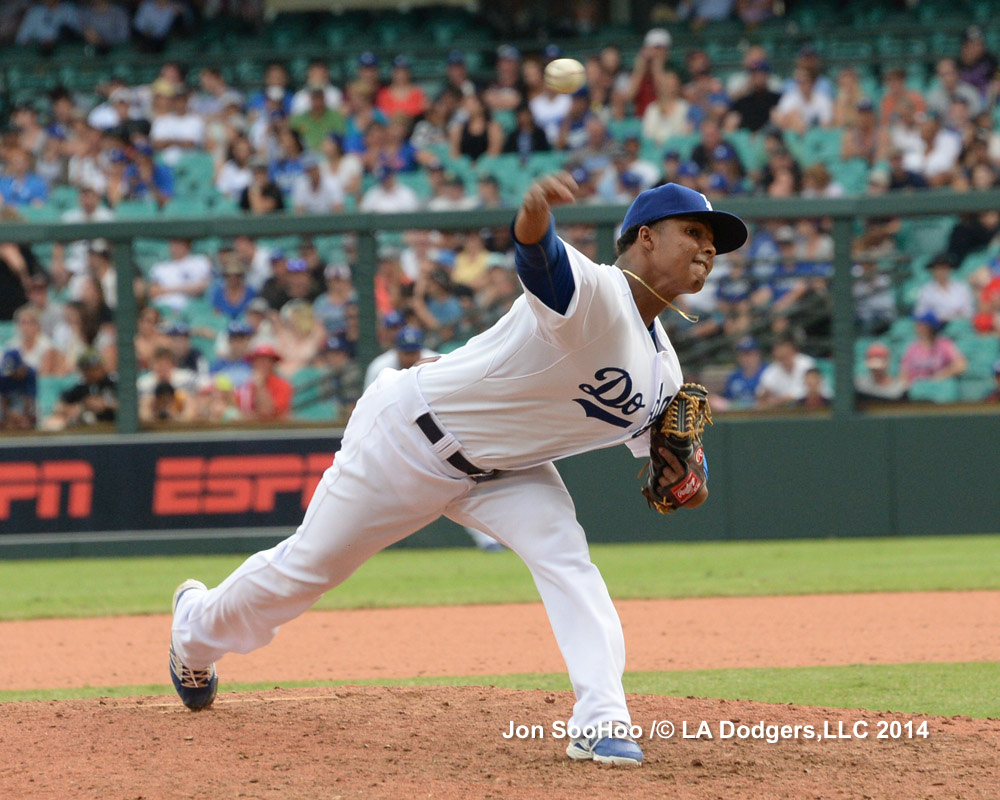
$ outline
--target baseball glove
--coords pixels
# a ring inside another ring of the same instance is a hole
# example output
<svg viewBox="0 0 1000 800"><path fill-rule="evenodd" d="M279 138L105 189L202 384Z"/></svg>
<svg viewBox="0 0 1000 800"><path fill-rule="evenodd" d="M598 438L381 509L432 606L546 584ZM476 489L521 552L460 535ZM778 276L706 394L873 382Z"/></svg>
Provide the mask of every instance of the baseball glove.
<svg viewBox="0 0 1000 800"><path fill-rule="evenodd" d="M683 506L696 496L707 479L702 438L705 427L713 424L706 388L696 383L684 383L650 431L650 458L645 485L641 491L650 506L662 514L670 513ZM660 479L666 471L674 471L660 451L663 447L674 454L685 469L683 476L666 486L661 486Z"/></svg>

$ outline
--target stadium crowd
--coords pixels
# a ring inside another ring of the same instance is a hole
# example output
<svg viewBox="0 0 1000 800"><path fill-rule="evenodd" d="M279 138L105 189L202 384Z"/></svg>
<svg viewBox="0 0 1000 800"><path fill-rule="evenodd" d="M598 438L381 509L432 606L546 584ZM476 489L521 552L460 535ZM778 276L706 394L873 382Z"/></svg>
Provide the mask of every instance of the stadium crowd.
<svg viewBox="0 0 1000 800"><path fill-rule="evenodd" d="M968 28L959 52L936 63L933 79L915 87L904 69L887 69L878 84L864 83L854 66L828 71L815 48L803 47L789 73L777 75L763 46L747 47L741 69L721 76L701 49L676 58L668 29L648 30L631 64L611 45L586 58L587 85L573 96L551 92L541 79L545 62L563 54L555 44L529 54L501 45L490 80L475 80L461 50L448 53L433 93L413 78L413 63L403 54L384 65L373 52L361 52L349 81L335 84L326 61L314 60L298 86L283 63L269 64L259 85L243 91L228 84L219 69L166 61L150 84L132 85L118 77L96 88L101 101L87 106L63 86L14 109L0 143L0 220L34 219L59 196L71 202L59 213L64 222L102 221L187 208L190 164L210 162L210 198L199 213L380 213L512 207L533 170L565 167L579 183L581 203L627 203L644 189L672 180L696 189L715 202L732 196L835 197L858 190L874 195L947 186L960 191L998 186L1000 135L996 128L1000 73L979 27ZM359 330L352 265L358 263L355 242L347 235L332 251L305 237L290 251L244 235L211 250L181 239L172 240L137 280L140 414L144 422L291 419L318 398L329 416L348 414L363 385L355 354ZM828 220L760 223L741 252L718 258L706 290L684 301L698 323L668 322L677 346L711 354L708 362L737 367L715 377L721 408L825 407L829 402L829 287L833 249ZM0 375L3 427L56 429L115 417L115 258L107 242L96 240L43 249L0 243L0 320L14 320ZM984 257L976 270L959 270L970 254L988 253L1000 230L1000 211L960 217L906 298L898 276L907 224L896 218L869 219L854 245L857 327L864 348L856 389L865 398L900 400L916 385L957 379L970 363L954 338L996 344L1000 329L1000 257ZM503 315L521 290L512 265L510 231L485 229L458 233L421 229L379 248L374 287L382 347L405 355L453 348ZM192 21L185 3L144 0L130 17L114 2L5 4L0 25L19 45L50 47L67 34L91 41L96 14L119 17L117 33L153 50ZM66 386L41 419L35 395L40 377L61 377ZM572 246L596 256L594 229L569 225L560 232ZM140 23L156 14L163 16L160 39ZM809 143L825 148L823 158L803 160ZM882 341L904 329L907 341ZM913 399L940 399L932 390Z"/></svg>

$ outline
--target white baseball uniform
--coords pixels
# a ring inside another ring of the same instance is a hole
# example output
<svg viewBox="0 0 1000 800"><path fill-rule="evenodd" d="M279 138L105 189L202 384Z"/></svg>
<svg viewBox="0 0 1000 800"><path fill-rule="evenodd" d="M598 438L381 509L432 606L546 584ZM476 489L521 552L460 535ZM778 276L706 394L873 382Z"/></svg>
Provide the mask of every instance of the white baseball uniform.
<svg viewBox="0 0 1000 800"><path fill-rule="evenodd" d="M403 371L385 370L362 396L347 426L340 451L324 476L296 533L275 547L252 556L216 589L183 594L175 613L172 642L184 664L203 668L230 652L248 652L269 642L282 624L300 614L373 555L442 515L488 532L519 555L528 566L542 598L577 697L571 723L582 727L610 720L631 721L621 681L626 659L621 625L601 575L589 558L588 547L571 499L552 462L577 453L624 443L639 457L648 457L648 428L677 391L683 379L677 357L659 321L646 328L621 270L596 264L566 244L574 286L566 313L558 313L528 291L495 326L437 361Z"/></svg>

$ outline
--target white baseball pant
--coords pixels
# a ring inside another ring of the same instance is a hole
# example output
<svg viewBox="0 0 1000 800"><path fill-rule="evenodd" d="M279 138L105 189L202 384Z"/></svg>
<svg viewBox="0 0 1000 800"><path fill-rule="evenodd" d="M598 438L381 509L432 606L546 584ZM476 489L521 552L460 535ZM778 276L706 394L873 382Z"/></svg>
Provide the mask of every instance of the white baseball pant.
<svg viewBox="0 0 1000 800"><path fill-rule="evenodd" d="M441 515L486 532L517 553L528 566L542 599L577 698L571 723L583 727L609 720L631 723L621 681L626 661L621 623L598 568L591 563L584 531L576 519L573 502L553 464L504 472L478 483L445 461L459 446L449 433L433 447L413 421L430 410L417 387L415 371L385 371L360 400L346 428L340 451L319 484L296 533L273 548L254 554L213 590L185 593L177 607L172 628L173 644L183 662L194 669L207 666L230 652L247 653L270 642L282 624L303 613L331 588L340 584L375 553L415 532Z"/></svg>

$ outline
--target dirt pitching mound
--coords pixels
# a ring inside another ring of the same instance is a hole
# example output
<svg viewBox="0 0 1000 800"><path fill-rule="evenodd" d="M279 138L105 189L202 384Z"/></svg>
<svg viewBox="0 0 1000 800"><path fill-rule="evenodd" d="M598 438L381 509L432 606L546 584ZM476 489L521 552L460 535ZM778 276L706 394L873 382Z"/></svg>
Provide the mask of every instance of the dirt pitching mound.
<svg viewBox="0 0 1000 800"><path fill-rule="evenodd" d="M564 755L566 740L553 737L553 721L570 717L573 699L571 694L470 687L345 687L221 694L212 710L191 714L172 697L5 703L0 721L0 798L124 798L148 800L191 798L393 798L560 798L564 797L693 798L901 798L995 798L996 743L1000 735L1000 721L919 716L743 702L639 696L629 698L635 724L642 728L646 761L641 768L610 768L570 761ZM718 738L726 723L751 726L756 724L806 726L833 734L867 731L867 739L788 739L772 744L760 739ZM536 739L504 739L512 724L542 727ZM671 739L648 738L650 727L666 719L676 727ZM704 720L715 738L682 739L682 722L693 734ZM915 732L925 720L927 738L906 738L907 722ZM892 735L897 724L902 738L875 738L881 729Z"/></svg>

